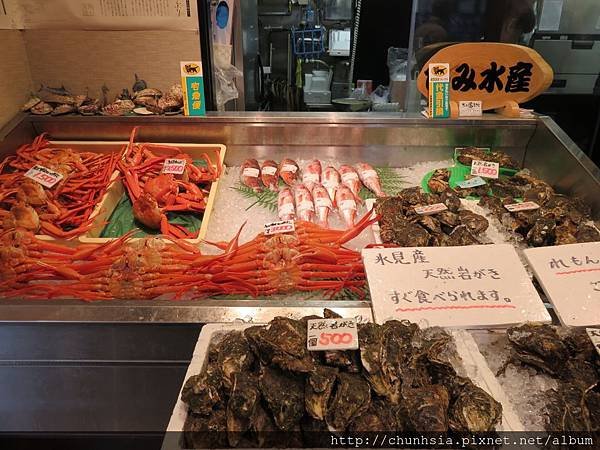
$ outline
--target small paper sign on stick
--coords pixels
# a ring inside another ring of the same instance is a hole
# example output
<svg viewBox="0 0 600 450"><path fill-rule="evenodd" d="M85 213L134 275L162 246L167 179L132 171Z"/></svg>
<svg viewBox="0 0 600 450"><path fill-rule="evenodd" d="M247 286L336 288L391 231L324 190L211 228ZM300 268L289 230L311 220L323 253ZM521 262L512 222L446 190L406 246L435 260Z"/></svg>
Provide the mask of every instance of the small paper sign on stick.
<svg viewBox="0 0 600 450"><path fill-rule="evenodd" d="M186 160L182 159L166 159L163 165L162 173L167 174L171 174L180 175L184 173L186 165Z"/></svg>
<svg viewBox="0 0 600 450"><path fill-rule="evenodd" d="M530 249L523 251L548 298L555 308L557 314L562 323L567 326L595 326L600 325L600 243L583 243Z"/></svg>
<svg viewBox="0 0 600 450"><path fill-rule="evenodd" d="M358 342L357 323L355 318L349 319L338 318L340 319L312 319L307 321L307 348L312 351L335 350L355 350L359 347Z"/></svg>
<svg viewBox="0 0 600 450"><path fill-rule="evenodd" d="M499 172L500 168L499 163L495 162L491 162L478 160L473 160L471 168L471 175L481 177L495 179L499 178Z"/></svg>
<svg viewBox="0 0 600 450"><path fill-rule="evenodd" d="M381 324L390 319L407 320L418 323L422 321L430 326L463 327L484 327L505 326L530 321L549 323L551 319L520 261L515 249L509 244L460 247L434 248L405 248L365 249L362 253L372 299L375 322Z"/></svg>
<svg viewBox="0 0 600 450"><path fill-rule="evenodd" d="M295 225L293 220L283 220L285 221L280 221L268 223L264 225L264 235L267 236L271 236L271 235L287 233L295 231Z"/></svg>

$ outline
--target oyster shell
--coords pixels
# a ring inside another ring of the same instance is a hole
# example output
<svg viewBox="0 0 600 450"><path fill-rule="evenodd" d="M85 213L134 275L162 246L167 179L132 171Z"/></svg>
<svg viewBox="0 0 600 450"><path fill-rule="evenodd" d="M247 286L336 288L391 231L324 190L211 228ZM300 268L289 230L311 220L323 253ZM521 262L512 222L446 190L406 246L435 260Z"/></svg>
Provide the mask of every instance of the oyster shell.
<svg viewBox="0 0 600 450"><path fill-rule="evenodd" d="M51 113L52 116L62 115L74 112L76 111L76 107L75 105L65 104L61 104L56 107Z"/></svg>
<svg viewBox="0 0 600 450"><path fill-rule="evenodd" d="M255 375L247 373L235 373L233 386L227 406L226 412L227 432L228 440L230 445L235 446L240 442L243 433L247 431L252 424L253 417L260 398L260 393L258 387L258 381Z"/></svg>
<svg viewBox="0 0 600 450"><path fill-rule="evenodd" d="M45 115L50 113L53 109L53 107L47 103L43 101L40 101L30 109L30 113L37 115Z"/></svg>
<svg viewBox="0 0 600 450"><path fill-rule="evenodd" d="M221 391L222 386L221 373L214 366L210 365L202 374L196 375L189 378L184 385L181 397L182 401L186 403L192 413L203 415L208 415L212 413L214 408L224 400Z"/></svg>
<svg viewBox="0 0 600 450"><path fill-rule="evenodd" d="M496 426L501 422L502 416L502 405L482 389L477 386L471 381L462 377L458 377L456 382L461 387L453 389L458 392L452 396L452 403L449 412L449 426L452 431L473 433L476 432L488 432L494 430Z"/></svg>
<svg viewBox="0 0 600 450"><path fill-rule="evenodd" d="M221 409L213 412L210 416L206 416L189 413L183 427L183 448L224 448L227 444L226 434L227 426L226 412Z"/></svg>
<svg viewBox="0 0 600 450"><path fill-rule="evenodd" d="M398 431L400 426L395 413L395 409L390 407L380 400L372 401L366 412L355 418L349 427L349 431L353 433L371 433L375 431L385 431L394 432Z"/></svg>
<svg viewBox="0 0 600 450"><path fill-rule="evenodd" d="M433 173L428 183L428 187L432 193L440 193L444 191L449 188L450 171L445 168L443 169L436 169Z"/></svg>
<svg viewBox="0 0 600 450"><path fill-rule="evenodd" d="M35 96L33 96L22 106L21 111L26 112L30 110L39 103L41 102L41 99Z"/></svg>
<svg viewBox="0 0 600 450"><path fill-rule="evenodd" d="M330 406L326 417L326 421L329 428L338 431L342 431L346 429L350 423L357 417L363 414L368 408L371 400L369 383L357 374L342 373L338 373L338 387L334 398Z"/></svg>
<svg viewBox="0 0 600 450"><path fill-rule="evenodd" d="M131 112L135 108L135 104L130 100L116 100L116 101L102 108L102 114L105 115L116 116L120 116L125 115Z"/></svg>
<svg viewBox="0 0 600 450"><path fill-rule="evenodd" d="M305 403L304 392L304 384L303 380L300 376L283 372L283 371L266 366L262 366L260 371L259 382L260 390L273 416L275 423L279 429L286 431L293 430L298 425L304 414Z"/></svg>
<svg viewBox="0 0 600 450"><path fill-rule="evenodd" d="M408 422L411 431L420 432L446 432L448 429L448 418L449 396L447 389L443 386L439 385L431 385L417 388L403 388L402 392L403 400L403 406L407 414Z"/></svg>
<svg viewBox="0 0 600 450"><path fill-rule="evenodd" d="M324 420L327 412L327 407L329 403L337 377L338 369L324 366L317 366L314 372L310 374L305 383L305 408L308 414L312 417L319 420Z"/></svg>
<svg viewBox="0 0 600 450"><path fill-rule="evenodd" d="M226 335L219 346L219 353L217 363L216 363L223 377L223 384L227 389L231 389L233 385L233 380L235 373L247 371L252 365L254 361L254 356L247 341L242 332L231 332Z"/></svg>

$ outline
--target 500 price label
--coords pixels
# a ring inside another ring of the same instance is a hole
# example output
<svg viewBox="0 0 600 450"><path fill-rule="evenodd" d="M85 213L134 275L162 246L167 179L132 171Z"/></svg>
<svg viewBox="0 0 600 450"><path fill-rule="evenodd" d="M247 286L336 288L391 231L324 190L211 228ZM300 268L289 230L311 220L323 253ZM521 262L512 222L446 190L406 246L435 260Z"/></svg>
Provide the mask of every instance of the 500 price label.
<svg viewBox="0 0 600 450"><path fill-rule="evenodd" d="M50 189L59 182L63 177L63 175L57 172L51 170L43 166L39 165L35 165L25 173L25 177L27 177Z"/></svg>
<svg viewBox="0 0 600 450"><path fill-rule="evenodd" d="M351 319L346 319L340 318L338 319L315 319L307 321L307 348L312 351L333 350L345 350L358 349L358 345L357 322L355 318Z"/></svg>
<svg viewBox="0 0 600 450"><path fill-rule="evenodd" d="M496 179L499 177L499 163L485 161L473 160L471 168L471 175L487 178L491 178Z"/></svg>

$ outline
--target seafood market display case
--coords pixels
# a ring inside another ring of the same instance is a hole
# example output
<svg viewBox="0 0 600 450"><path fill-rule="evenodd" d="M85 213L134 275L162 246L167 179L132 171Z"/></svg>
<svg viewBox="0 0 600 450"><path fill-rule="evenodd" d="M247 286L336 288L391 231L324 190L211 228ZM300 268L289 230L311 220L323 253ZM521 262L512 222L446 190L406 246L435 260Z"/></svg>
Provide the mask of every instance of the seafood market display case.
<svg viewBox="0 0 600 450"><path fill-rule="evenodd" d="M548 117L514 120L488 116L478 120L443 121L437 122L411 116L359 114L213 114L201 119L161 117L141 118L49 117L25 117L0 143L2 154L6 156L41 133L48 133L53 141L127 141L134 126L141 126L138 137L140 142L174 142L200 144L222 144L228 149L223 162L227 173L222 177L205 234L208 241L229 241L244 221L248 222L239 242L247 242L261 231L264 223L278 218L276 214L267 214L257 198L246 199L231 187L238 187L239 168L247 158L281 161L285 158L301 161L315 159L352 165L364 160L376 168L397 168L402 170L390 182L405 187L420 185L422 174L451 159L455 148L469 146L488 147L505 152L521 165L532 170L559 192L579 197L592 207L594 219L600 216L600 171ZM344 298L334 301L318 294L299 300L291 296L206 298L199 300L119 300L87 303L74 300L28 301L0 300L0 320L100 321L203 323L239 320L267 321L278 315L300 316L319 312L324 307L331 307L347 316L371 317L370 304L360 298Z"/></svg>
<svg viewBox="0 0 600 450"><path fill-rule="evenodd" d="M139 126L137 142L176 143L197 146L224 146L223 175L211 191L212 211L203 226L203 254L220 253L247 221L238 238L242 246L260 233L265 222L277 220L277 197L255 192L240 183L240 169L248 159L298 162L301 167L314 159L336 167L366 162L375 168L388 192L419 185L433 170L451 166L456 147L476 146L505 152L521 167L531 169L559 193L578 197L591 207L591 217L596 223L600 216L600 171L549 117L515 120L486 115L482 119L433 121L414 116L397 114L287 114L215 113L203 118L165 117L20 117L0 132L0 156L12 155L19 146L30 143L43 132L57 145L75 141L81 149L94 142L122 143L129 140L133 127ZM298 295L293 288L289 293L270 295L230 295L199 298L129 300L121 298L95 302L57 299L0 299L0 336L4 344L0 350L0 379L7 380L0 391L6 407L17 411L0 430L27 429L35 416L38 431L71 429L85 431L153 431L166 429L203 323L240 322L267 323L278 316L296 319L312 315L321 316L325 307L344 317L356 317L363 321L372 321L371 305L366 295L341 295L334 298L319 290ZM92 429L85 417L90 404L97 412ZM62 387L54 392L39 393L49 383ZM497 382L488 376L489 386L496 396ZM359 205L358 219L368 213L366 206ZM330 218L334 225L343 227L342 219ZM356 249L368 243L357 236ZM334 240L342 240L341 233L327 235ZM472 356L483 362L483 357L473 349ZM85 386L103 386L93 393ZM73 376L72 383L64 383L64 376ZM175 413L184 414L179 402Z"/></svg>

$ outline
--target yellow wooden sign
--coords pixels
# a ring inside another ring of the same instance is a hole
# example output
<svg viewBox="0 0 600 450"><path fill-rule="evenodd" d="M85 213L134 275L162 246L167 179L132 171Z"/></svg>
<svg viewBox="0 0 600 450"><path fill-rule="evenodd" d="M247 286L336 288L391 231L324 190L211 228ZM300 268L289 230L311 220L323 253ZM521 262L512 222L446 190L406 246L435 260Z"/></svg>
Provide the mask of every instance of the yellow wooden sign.
<svg viewBox="0 0 600 450"><path fill-rule="evenodd" d="M519 104L532 99L549 88L553 80L553 70L535 50L520 45L496 43L464 43L445 47L434 55L425 65L418 78L418 90L429 99L429 65L449 63L450 67L450 108L452 117L459 117L459 101L481 101L483 110L494 110L503 115L510 117L520 117Z"/></svg>

